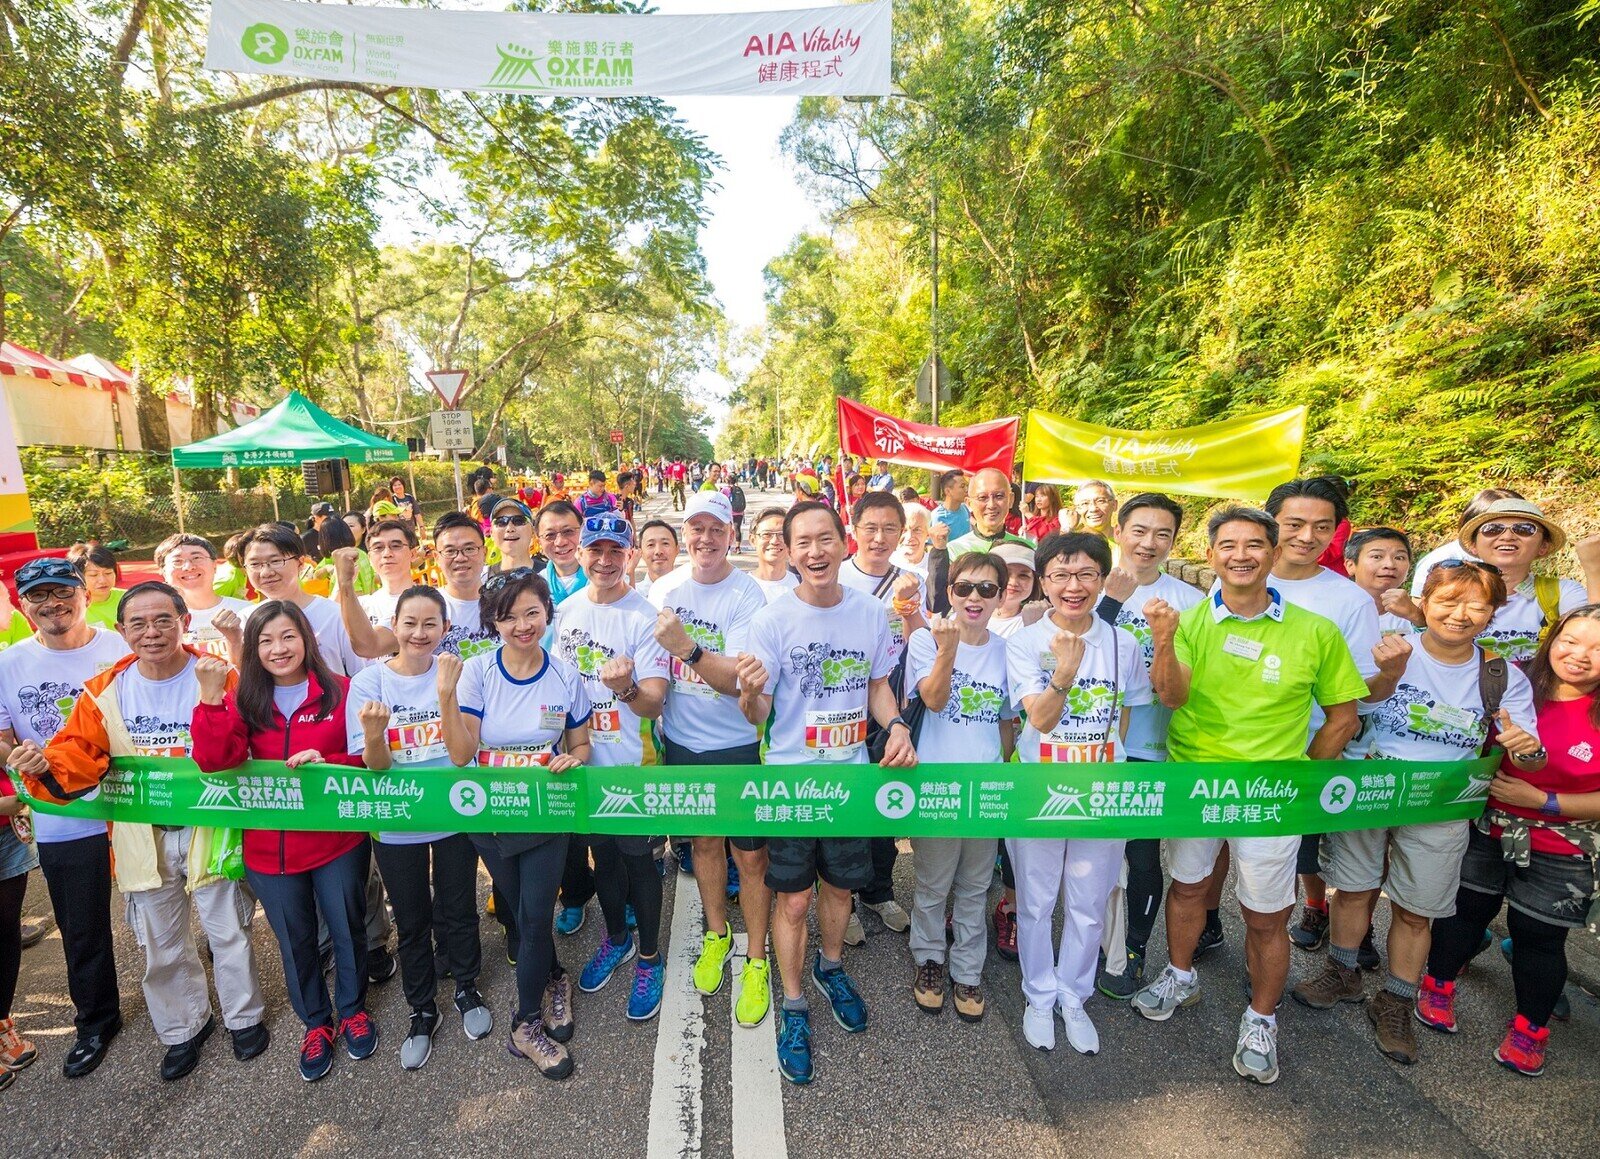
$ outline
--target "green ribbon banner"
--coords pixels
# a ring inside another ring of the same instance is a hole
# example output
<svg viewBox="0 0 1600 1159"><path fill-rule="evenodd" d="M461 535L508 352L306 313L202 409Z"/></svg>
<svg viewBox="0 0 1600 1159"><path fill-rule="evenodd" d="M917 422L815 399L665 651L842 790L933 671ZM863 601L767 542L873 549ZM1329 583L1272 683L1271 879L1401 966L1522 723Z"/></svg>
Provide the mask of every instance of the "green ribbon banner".
<svg viewBox="0 0 1600 1159"><path fill-rule="evenodd" d="M1167 838L1289 835L1366 829L1477 817L1501 754L1488 756L1460 762L1374 760L1297 762L923 765L910 769L881 769L874 765L585 767L557 776L539 767L402 768L380 773L346 766L316 765L289 771L282 763L253 761L223 773L203 773L186 758L117 758L96 798L64 806L34 801L42 812L124 822L279 830L428 831L734 836L874 836Z"/></svg>

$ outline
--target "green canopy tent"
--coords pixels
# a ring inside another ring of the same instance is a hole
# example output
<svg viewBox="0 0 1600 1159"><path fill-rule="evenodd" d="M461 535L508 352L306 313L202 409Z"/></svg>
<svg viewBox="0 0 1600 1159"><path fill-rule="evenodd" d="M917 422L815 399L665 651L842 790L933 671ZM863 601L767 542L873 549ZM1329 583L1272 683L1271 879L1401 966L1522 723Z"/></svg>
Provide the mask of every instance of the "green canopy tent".
<svg viewBox="0 0 1600 1159"><path fill-rule="evenodd" d="M293 466L312 461L343 458L358 463L402 462L410 459L407 447L336 419L297 391L291 391L280 403L249 423L203 441L172 449L175 494L178 498L179 530L183 530L180 469Z"/></svg>

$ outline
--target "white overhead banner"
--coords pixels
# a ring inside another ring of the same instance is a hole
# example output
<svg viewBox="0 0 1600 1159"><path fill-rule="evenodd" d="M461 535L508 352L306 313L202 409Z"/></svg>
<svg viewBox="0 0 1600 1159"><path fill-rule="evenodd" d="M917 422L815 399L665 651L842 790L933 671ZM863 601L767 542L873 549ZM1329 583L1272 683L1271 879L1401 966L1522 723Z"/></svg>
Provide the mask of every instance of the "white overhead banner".
<svg viewBox="0 0 1600 1159"><path fill-rule="evenodd" d="M772 12L704 15L494 13L295 2L291 0L214 0L205 63L208 69L425 88L600 97L718 94L763 95L887 95L891 90L891 0Z"/></svg>

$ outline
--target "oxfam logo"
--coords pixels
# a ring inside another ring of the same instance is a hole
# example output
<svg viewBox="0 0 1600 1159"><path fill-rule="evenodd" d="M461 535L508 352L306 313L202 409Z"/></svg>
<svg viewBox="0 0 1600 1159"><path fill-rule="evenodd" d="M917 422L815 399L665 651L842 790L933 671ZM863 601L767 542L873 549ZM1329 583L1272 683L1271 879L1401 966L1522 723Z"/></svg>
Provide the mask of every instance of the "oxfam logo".
<svg viewBox="0 0 1600 1159"><path fill-rule="evenodd" d="M898 781L891 781L881 786L876 795L875 804L881 815L891 820L901 819L912 812L916 804L916 794L909 784Z"/></svg>
<svg viewBox="0 0 1600 1159"><path fill-rule="evenodd" d="M1342 813L1354 803L1356 795L1356 785L1350 778L1338 774L1328 781L1321 793L1320 802L1325 811L1331 814Z"/></svg>
<svg viewBox="0 0 1600 1159"><path fill-rule="evenodd" d="M241 39L241 48L251 59L263 64L275 64L282 60L289 50L288 38L280 28L268 23L258 23L247 27Z"/></svg>
<svg viewBox="0 0 1600 1159"><path fill-rule="evenodd" d="M471 780L462 780L455 783L451 788L449 796L450 803L458 814L468 817L476 816L487 807L487 793L483 786Z"/></svg>

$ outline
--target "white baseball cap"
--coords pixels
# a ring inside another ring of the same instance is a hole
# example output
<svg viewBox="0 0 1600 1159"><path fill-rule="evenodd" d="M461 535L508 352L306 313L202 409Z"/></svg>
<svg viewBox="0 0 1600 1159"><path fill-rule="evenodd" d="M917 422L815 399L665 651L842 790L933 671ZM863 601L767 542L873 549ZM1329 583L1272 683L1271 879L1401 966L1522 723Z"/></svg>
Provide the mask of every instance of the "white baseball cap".
<svg viewBox="0 0 1600 1159"><path fill-rule="evenodd" d="M710 515L724 525L732 525L733 515L730 499L719 491L699 491L694 493L688 502L683 521L686 524L698 515Z"/></svg>
<svg viewBox="0 0 1600 1159"><path fill-rule="evenodd" d="M1005 542L995 546L991 549L991 553L1001 559L1008 565L1014 564L1026 567L1030 570L1036 571L1035 558L1035 553L1020 543Z"/></svg>

